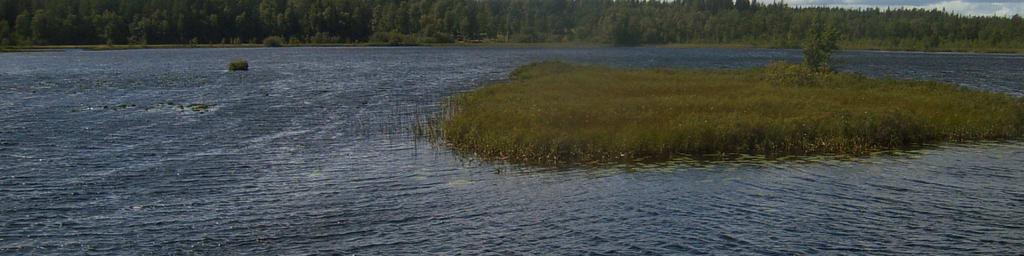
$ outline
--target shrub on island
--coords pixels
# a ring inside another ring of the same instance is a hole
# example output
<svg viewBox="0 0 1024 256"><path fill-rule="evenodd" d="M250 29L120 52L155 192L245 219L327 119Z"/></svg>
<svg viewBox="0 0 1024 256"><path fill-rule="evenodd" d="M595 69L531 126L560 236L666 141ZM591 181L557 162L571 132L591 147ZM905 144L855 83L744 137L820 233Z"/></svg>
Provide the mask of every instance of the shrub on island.
<svg viewBox="0 0 1024 256"><path fill-rule="evenodd" d="M284 44L284 39L280 37L276 36L271 36L263 39L263 45L266 47L282 47Z"/></svg>

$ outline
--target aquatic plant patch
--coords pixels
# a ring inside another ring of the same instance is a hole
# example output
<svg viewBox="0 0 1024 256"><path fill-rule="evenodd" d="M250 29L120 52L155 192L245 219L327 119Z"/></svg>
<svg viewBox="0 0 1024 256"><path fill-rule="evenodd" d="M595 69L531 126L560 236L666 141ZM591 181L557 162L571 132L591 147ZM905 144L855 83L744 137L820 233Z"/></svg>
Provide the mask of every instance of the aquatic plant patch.
<svg viewBox="0 0 1024 256"><path fill-rule="evenodd" d="M513 72L510 80L454 96L446 102L445 112L418 127L421 133L462 153L488 159L537 164L582 163L665 160L680 156L710 154L748 154L770 156L833 154L862 155L884 150L899 149L934 143L1014 139L1024 135L1024 101L1009 95L972 90L940 82L879 79L844 73L820 73L795 65L777 63L761 68L742 70L623 69L547 62L523 66Z"/></svg>

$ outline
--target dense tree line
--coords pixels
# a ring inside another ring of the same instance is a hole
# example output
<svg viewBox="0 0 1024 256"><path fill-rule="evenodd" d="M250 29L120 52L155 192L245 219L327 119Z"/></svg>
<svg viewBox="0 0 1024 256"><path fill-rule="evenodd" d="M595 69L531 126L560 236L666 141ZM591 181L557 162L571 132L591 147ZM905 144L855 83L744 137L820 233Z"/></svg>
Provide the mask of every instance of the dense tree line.
<svg viewBox="0 0 1024 256"><path fill-rule="evenodd" d="M667 1L614 0L172 0L0 0L0 45L104 44L256 43L268 36L279 36L292 43L382 42L447 42L455 40L488 40L518 42L590 42L624 44L705 43L743 43L787 47L798 47L811 27L823 25L837 30L846 44L870 47L926 49L942 47L985 48L1024 48L1024 23L1020 17L978 17L958 15L935 10L909 9L881 9L793 8L780 3L760 3L755 0L689 0Z"/></svg>

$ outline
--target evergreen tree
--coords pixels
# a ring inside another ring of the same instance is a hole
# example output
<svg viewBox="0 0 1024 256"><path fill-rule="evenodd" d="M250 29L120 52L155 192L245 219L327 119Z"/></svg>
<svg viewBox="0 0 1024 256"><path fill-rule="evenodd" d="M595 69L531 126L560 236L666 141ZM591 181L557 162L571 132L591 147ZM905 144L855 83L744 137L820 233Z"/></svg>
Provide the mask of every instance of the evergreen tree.
<svg viewBox="0 0 1024 256"><path fill-rule="evenodd" d="M8 22L5 20L0 20L0 47L9 46L11 43L10 36L11 38L11 29Z"/></svg>
<svg viewBox="0 0 1024 256"><path fill-rule="evenodd" d="M737 10L742 11L747 11L751 9L751 4L750 0L736 0L735 7Z"/></svg>
<svg viewBox="0 0 1024 256"><path fill-rule="evenodd" d="M833 52L839 49L837 43L839 39L839 33L832 27L825 27L819 24L815 24L809 35L803 48L804 59L803 64L812 69L822 72L830 72L831 68L829 64Z"/></svg>
<svg viewBox="0 0 1024 256"><path fill-rule="evenodd" d="M18 15L16 19L15 30L15 34L16 40L20 44L31 44L32 38L32 34L31 23L32 19L30 15L28 10L24 10Z"/></svg>
<svg viewBox="0 0 1024 256"><path fill-rule="evenodd" d="M36 11L32 17L30 26L31 28L31 38L33 42L40 44L48 44L50 38L57 28L55 22L56 22L49 11L41 9Z"/></svg>

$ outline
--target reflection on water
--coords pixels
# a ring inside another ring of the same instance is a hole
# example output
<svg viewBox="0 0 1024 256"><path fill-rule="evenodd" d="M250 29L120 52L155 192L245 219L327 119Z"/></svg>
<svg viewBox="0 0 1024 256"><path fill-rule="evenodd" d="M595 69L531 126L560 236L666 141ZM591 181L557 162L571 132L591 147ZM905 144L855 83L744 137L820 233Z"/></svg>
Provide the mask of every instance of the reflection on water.
<svg viewBox="0 0 1024 256"><path fill-rule="evenodd" d="M503 78L517 65L547 59L631 67L688 67L721 68L752 67L776 60L798 61L799 51L625 48L605 49L344 48L289 48L285 49L204 49L23 53L0 54L0 217L0 254L188 254L263 253L428 254L438 253L611 254L667 253L842 254L1015 254L1024 249L1024 144L1018 142L936 146L907 152L890 152L862 158L823 157L767 160L741 156L727 161L682 160L672 163L594 168L539 168L477 162L414 139L409 129L417 116L434 111L443 97ZM1023 95L1024 57L1005 55L968 55L848 52L839 55L840 68L878 76L943 80L974 88ZM247 57L253 71L240 73L224 72L227 61ZM191 104L214 104L202 113L186 108Z"/></svg>

